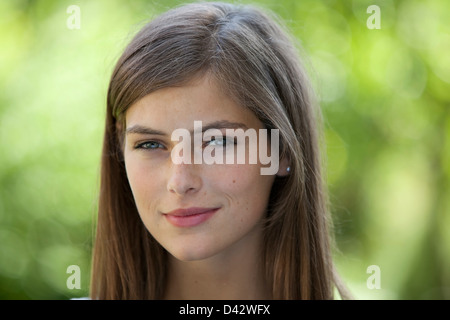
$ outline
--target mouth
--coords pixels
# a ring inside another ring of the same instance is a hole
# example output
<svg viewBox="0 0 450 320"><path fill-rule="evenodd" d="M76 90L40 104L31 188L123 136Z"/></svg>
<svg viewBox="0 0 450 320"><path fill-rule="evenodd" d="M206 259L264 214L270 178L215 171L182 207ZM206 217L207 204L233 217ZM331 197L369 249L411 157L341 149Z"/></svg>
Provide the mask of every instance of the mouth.
<svg viewBox="0 0 450 320"><path fill-rule="evenodd" d="M201 224L207 220L215 214L220 208L204 208L192 207L194 208L182 209L178 209L164 214L167 220L173 225L177 227L193 227Z"/></svg>

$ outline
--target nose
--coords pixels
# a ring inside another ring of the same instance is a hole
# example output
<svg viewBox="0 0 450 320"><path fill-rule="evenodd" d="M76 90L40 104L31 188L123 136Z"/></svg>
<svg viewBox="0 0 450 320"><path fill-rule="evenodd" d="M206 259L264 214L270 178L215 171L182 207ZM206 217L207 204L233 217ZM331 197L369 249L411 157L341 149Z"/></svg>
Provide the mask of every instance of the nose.
<svg viewBox="0 0 450 320"><path fill-rule="evenodd" d="M202 181L201 177L198 172L198 165L193 164L180 163L182 164L172 164L172 167L170 169L170 175L167 184L167 190L172 193L183 195L189 193L194 193L201 189L202 185Z"/></svg>

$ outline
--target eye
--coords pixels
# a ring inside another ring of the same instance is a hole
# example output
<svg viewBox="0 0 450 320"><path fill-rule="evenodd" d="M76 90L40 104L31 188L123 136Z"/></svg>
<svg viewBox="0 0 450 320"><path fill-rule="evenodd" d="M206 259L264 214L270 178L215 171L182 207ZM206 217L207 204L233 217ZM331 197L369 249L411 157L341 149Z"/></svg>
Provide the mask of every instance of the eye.
<svg viewBox="0 0 450 320"><path fill-rule="evenodd" d="M135 146L134 148L137 149L151 150L155 150L161 147L164 148L164 147L161 143L154 141L147 141L140 143Z"/></svg>
<svg viewBox="0 0 450 320"><path fill-rule="evenodd" d="M230 145L236 145L236 138L226 137L221 137L217 138L213 138L210 142L209 140L209 145L225 146Z"/></svg>

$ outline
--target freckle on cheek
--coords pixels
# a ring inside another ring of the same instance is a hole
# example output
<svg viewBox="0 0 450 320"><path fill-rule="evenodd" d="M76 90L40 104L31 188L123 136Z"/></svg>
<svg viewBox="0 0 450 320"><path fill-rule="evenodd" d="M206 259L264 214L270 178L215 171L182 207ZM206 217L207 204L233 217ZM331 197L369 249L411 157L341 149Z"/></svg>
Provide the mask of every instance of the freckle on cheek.
<svg viewBox="0 0 450 320"><path fill-rule="evenodd" d="M233 183L235 183L235 180L233 180Z"/></svg>

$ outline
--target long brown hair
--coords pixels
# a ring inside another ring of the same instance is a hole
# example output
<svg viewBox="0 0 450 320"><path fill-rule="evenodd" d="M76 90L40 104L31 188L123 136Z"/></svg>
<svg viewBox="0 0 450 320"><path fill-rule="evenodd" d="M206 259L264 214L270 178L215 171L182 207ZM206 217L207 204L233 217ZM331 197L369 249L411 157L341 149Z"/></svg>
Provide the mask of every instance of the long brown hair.
<svg viewBox="0 0 450 320"><path fill-rule="evenodd" d="M221 3L193 3L169 10L144 26L126 47L113 72L108 90L106 123L102 156L101 179L98 219L92 270L91 297L99 299L159 299L163 296L166 278L166 252L149 233L140 219L126 175L121 146L123 142L125 112L131 105L151 92L165 87L180 86L196 76L207 73L215 78L224 90L243 107L251 109L267 129L280 129L280 156L288 158L291 169L289 176L276 178L270 196L265 227L263 263L267 282L271 288L273 299L332 299L335 287L346 298L346 292L334 270L325 184L322 180L319 140L320 113L314 100L307 75L300 61L298 51L277 18L254 7Z"/></svg>

